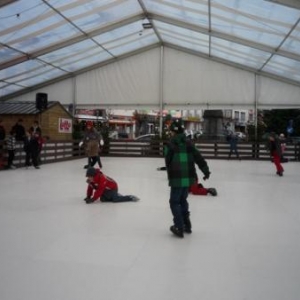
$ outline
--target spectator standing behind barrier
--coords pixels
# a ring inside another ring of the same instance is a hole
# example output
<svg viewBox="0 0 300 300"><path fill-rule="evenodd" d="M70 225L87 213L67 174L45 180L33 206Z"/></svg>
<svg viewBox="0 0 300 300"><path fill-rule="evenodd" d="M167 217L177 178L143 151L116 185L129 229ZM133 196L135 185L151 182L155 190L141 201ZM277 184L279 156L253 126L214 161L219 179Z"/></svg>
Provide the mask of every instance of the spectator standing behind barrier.
<svg viewBox="0 0 300 300"><path fill-rule="evenodd" d="M6 133L5 128L4 128L2 119L0 119L0 142L4 142L5 141ZM4 148L2 147L4 146L0 145L0 153L1 155L1 150Z"/></svg>
<svg viewBox="0 0 300 300"><path fill-rule="evenodd" d="M33 123L32 127L28 130L32 133L30 134L34 134L38 133L40 137L41 135L42 137L42 131L38 121L36 119Z"/></svg>
<svg viewBox="0 0 300 300"><path fill-rule="evenodd" d="M27 136L24 141L24 150L26 154L25 165L26 168L32 165L30 164L32 163L35 168L35 169L39 169L39 155L40 147L39 140L40 138L39 131L34 132L31 127L31 130L25 135Z"/></svg>
<svg viewBox="0 0 300 300"><path fill-rule="evenodd" d="M13 161L15 157L16 143L16 137L15 139L16 133L14 129L12 129L9 134L6 140L6 146L8 154L8 159L6 169L16 169L16 167L13 163Z"/></svg>
<svg viewBox="0 0 300 300"><path fill-rule="evenodd" d="M284 169L283 168L280 162L281 160L281 154L282 154L280 141L276 133L272 132L269 136L269 140L267 146L268 150L269 149L274 165L275 163L276 169L276 174L279 176L283 176Z"/></svg>
<svg viewBox="0 0 300 300"><path fill-rule="evenodd" d="M79 144L80 148L83 144L85 147L86 153L88 157L88 164L83 167L85 168L94 167L97 162L100 168L102 168L102 165L99 153L100 151L100 147L104 144L102 135L94 128L93 123L94 122L88 121L86 125L86 130L83 139Z"/></svg>
<svg viewBox="0 0 300 300"><path fill-rule="evenodd" d="M23 143L25 136L26 138L26 134L24 126L21 124L23 124L23 120L21 119L19 119L15 125L14 125L12 129L15 131L16 135L16 141L22 141Z"/></svg>
<svg viewBox="0 0 300 300"><path fill-rule="evenodd" d="M30 133L32 137L31 142L33 150L32 154L34 157L33 159L34 161L36 157L37 165L39 165L41 164L41 156L40 158L42 147L43 142L42 137L42 130L37 120L36 119L33 123L33 125L29 130ZM38 145L37 152L37 158L36 155L36 141ZM34 163L33 163L35 167L36 167Z"/></svg>
<svg viewBox="0 0 300 300"><path fill-rule="evenodd" d="M4 141L6 136L6 133L5 129L3 125L3 121L4 120L0 119L0 141Z"/></svg>
<svg viewBox="0 0 300 300"><path fill-rule="evenodd" d="M3 159L4 161L3 155L4 157L3 144L5 140L6 134L6 133L5 129L2 123L3 123L2 119L0 119L0 166L1 168L4 164Z"/></svg>
<svg viewBox="0 0 300 300"><path fill-rule="evenodd" d="M181 119L176 119L170 124L171 137L170 141L165 147L164 151L165 161L170 189L170 200L169 200L171 212L172 212L174 225L170 227L171 232L182 239L184 236L184 232L188 233L192 233L192 227L190 219L189 203L188 203L187 199L189 192L189 187L196 182L197 176L195 166L196 163L204 175L204 180L208 179L210 175L210 172L207 164L205 160L192 142L192 141L186 139L184 132L184 127Z"/></svg>
<svg viewBox="0 0 300 300"><path fill-rule="evenodd" d="M238 140L238 136L235 133L231 132L227 135L227 137L226 139L229 144L230 148L230 150L228 158L230 159L232 154L235 153L236 156L239 160L240 158L237 147Z"/></svg>
<svg viewBox="0 0 300 300"><path fill-rule="evenodd" d="M31 144L30 146L31 134L28 132L25 133L24 144L23 149L26 155L25 156L25 166L27 169L30 165L31 167L31 159L32 161L31 154Z"/></svg>

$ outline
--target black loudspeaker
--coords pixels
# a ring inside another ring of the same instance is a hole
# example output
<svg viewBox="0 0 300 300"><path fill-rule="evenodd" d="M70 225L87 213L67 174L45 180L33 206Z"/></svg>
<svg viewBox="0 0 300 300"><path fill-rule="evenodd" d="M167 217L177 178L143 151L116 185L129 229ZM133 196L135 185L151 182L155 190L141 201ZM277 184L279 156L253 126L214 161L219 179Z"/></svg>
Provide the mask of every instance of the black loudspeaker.
<svg viewBox="0 0 300 300"><path fill-rule="evenodd" d="M42 110L43 110L47 109L48 103L48 94L46 93L37 93L36 96L36 108L41 111Z"/></svg>

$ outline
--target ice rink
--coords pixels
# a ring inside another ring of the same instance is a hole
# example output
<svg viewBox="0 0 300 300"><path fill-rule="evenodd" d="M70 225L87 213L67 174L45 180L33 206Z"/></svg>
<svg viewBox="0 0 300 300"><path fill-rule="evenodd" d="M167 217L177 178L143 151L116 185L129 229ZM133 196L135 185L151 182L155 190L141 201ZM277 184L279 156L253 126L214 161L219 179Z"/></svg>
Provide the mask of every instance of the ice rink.
<svg viewBox="0 0 300 300"><path fill-rule="evenodd" d="M117 180L121 194L134 194L140 198L140 202L120 203L95 203L87 205L84 201L86 187L84 166L86 159L42 165L40 170L23 169L0 171L0 233L1 237L0 256L0 300L209 300L298 300L300 296L300 162L291 162L284 164L285 172L283 178L275 175L275 166L267 161L208 160L212 177L204 183L205 187L216 187L219 196L189 196L193 233L181 239L174 237L169 230L172 220L169 204L169 189L165 170L157 172L156 168L165 165L162 158L121 158L103 157L103 172Z"/></svg>

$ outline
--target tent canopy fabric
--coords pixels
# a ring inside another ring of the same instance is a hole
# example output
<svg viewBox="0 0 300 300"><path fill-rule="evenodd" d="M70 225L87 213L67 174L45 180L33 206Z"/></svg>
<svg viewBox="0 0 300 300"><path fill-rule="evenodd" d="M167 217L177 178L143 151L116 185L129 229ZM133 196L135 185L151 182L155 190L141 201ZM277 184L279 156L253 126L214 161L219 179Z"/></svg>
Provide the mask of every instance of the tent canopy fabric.
<svg viewBox="0 0 300 300"><path fill-rule="evenodd" d="M134 107L138 105L163 108L170 108L184 105L202 107L233 106L231 105L252 106L300 107L300 9L291 5L287 6L264 0L184 0L63 0L19 0L0 7L0 100L18 99L27 100L40 90L48 92L51 100L93 106Z"/></svg>

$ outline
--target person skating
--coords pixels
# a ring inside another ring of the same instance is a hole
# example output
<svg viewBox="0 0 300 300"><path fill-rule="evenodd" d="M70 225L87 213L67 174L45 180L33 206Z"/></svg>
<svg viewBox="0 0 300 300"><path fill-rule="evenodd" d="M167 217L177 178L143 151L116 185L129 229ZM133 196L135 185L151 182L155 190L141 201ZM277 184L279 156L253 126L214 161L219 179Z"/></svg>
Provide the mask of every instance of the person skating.
<svg viewBox="0 0 300 300"><path fill-rule="evenodd" d="M204 175L203 180L207 180L210 176L209 168L205 160L192 142L192 141L186 139L184 132L184 127L181 119L177 119L170 124L171 138L169 142L165 147L164 151L165 161L170 189L170 198L169 200L171 212L173 216L173 224L170 228L171 232L175 235L182 238L184 237L184 232L191 233L192 229L190 218L189 204L187 200L189 192L189 188L197 179L195 165L196 163Z"/></svg>
<svg viewBox="0 0 300 300"><path fill-rule="evenodd" d="M269 135L269 141L267 145L268 150L269 149L272 160L276 168L276 174L281 177L283 174L284 170L281 164L281 157L282 155L281 144L277 135L273 132L272 131Z"/></svg>
<svg viewBox="0 0 300 300"><path fill-rule="evenodd" d="M93 123L94 122L88 121L86 125L86 129L83 140L79 143L80 148L83 144L85 147L88 158L88 163L83 167L86 169L90 167L94 167L97 162L100 169L101 167L102 169L102 165L99 153L100 151L100 147L104 145L104 143L102 135L94 128Z"/></svg>
<svg viewBox="0 0 300 300"><path fill-rule="evenodd" d="M228 143L229 143L230 149L228 157L230 159L233 152L240 161L240 158L237 146L238 142L238 137L235 133L231 132L230 132L226 139L227 139Z"/></svg>

